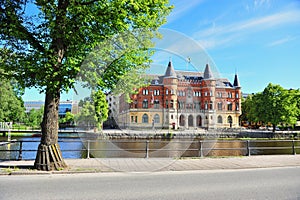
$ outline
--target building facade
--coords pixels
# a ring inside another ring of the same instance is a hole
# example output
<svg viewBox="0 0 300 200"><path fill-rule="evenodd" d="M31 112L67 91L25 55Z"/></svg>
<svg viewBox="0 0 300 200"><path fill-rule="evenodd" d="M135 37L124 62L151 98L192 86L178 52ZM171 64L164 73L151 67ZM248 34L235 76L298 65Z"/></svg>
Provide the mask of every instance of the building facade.
<svg viewBox="0 0 300 200"><path fill-rule="evenodd" d="M150 86L139 89L137 94L131 96L132 103L127 103L122 96L119 99L119 112L117 116L117 123L120 128L128 128L132 129L143 128L187 129L192 129L203 128L207 129L222 128L239 127L239 117L241 114L241 89L237 75L235 75L233 84L224 78L215 78L208 64L206 65L204 73L197 72L175 71L170 60L168 64L165 74L161 76L157 75L151 75L152 79Z"/></svg>
<svg viewBox="0 0 300 200"><path fill-rule="evenodd" d="M73 114L77 114L79 109L78 106L78 102L76 101L71 101L67 100L69 101L60 101L59 106L59 116L64 118L67 112L71 112ZM26 111L24 112L28 113L33 109L38 110L44 107L44 101L25 101L24 104Z"/></svg>

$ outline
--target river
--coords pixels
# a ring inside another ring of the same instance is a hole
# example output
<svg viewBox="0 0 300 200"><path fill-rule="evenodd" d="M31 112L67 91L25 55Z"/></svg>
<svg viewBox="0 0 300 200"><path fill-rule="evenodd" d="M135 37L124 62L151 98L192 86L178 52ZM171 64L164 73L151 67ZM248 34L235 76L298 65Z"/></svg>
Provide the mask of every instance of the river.
<svg viewBox="0 0 300 200"><path fill-rule="evenodd" d="M59 138L59 143L64 158L68 159L73 158L86 158L87 156L88 148L90 157L104 158L131 157L139 158L150 157L189 157L210 156L243 156L248 155L249 147L251 155L291 154L295 153L300 154L300 141L294 141L280 140L251 140L248 145L246 140L205 140L183 139L173 139L169 140L157 139L148 140L136 139L116 139L112 140L104 139L86 139L78 137L63 137L65 136ZM10 144L2 144L0 147L0 160L15 160L19 158L20 141L22 141L22 159L30 160L35 159L36 153L40 139L39 137L12 137L11 139L17 141ZM7 141L7 137L0 137L0 142ZM293 151L293 145L295 146Z"/></svg>

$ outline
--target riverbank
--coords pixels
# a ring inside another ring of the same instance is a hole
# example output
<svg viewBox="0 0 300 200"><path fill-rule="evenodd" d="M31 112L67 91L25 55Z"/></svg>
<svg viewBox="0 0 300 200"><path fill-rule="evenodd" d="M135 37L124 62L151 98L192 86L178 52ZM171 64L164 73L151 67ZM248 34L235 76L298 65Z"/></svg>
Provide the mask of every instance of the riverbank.
<svg viewBox="0 0 300 200"><path fill-rule="evenodd" d="M65 161L70 168L58 171L47 172L39 171L33 169L34 160L24 161L6 161L0 163L0 175L23 175L46 174L56 174L79 173L113 172L148 172L171 171L209 170L226 170L249 169L261 168L284 167L300 167L300 155L271 155L267 156L234 157L200 158L175 159L159 158L151 158L147 159L139 158L117 158L103 159L105 158L97 159L65 159Z"/></svg>
<svg viewBox="0 0 300 200"><path fill-rule="evenodd" d="M59 130L59 137L70 137L93 138L97 138L101 137L107 139L179 139L184 138L205 139L228 138L266 138L289 139L296 139L300 138L300 131L277 131L274 133L268 130L259 130L238 128L224 129L213 129L207 130L199 128L197 129L175 130L171 129L142 129L138 130L122 129L107 129L99 131L91 130L81 130L77 129L63 130ZM9 137L7 136L16 137L41 137L41 130L12 130L8 133L9 132L2 132L2 137Z"/></svg>

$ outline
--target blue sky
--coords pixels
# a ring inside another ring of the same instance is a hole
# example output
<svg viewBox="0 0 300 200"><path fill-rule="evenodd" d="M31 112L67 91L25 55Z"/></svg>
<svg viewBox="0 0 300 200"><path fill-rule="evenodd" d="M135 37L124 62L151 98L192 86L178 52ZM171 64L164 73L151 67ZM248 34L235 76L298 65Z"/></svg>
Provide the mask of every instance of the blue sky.
<svg viewBox="0 0 300 200"><path fill-rule="evenodd" d="M233 81L233 76L237 70L243 93L254 93L262 91L269 83L279 84L285 88L300 88L300 80L299 76L300 70L300 0L241 0L237 1L221 0L169 0L175 7L173 11L168 18L168 22L163 27L180 32L193 39L201 45L212 59L221 76ZM174 65L176 69L176 63Z"/></svg>
<svg viewBox="0 0 300 200"><path fill-rule="evenodd" d="M243 93L254 93L262 91L269 83L279 84L285 88L300 88L300 0L294 0L187 0L169 0L175 6L166 24L161 27L171 31L176 31L181 39L176 49L176 53L181 58L177 60L175 54L161 50L163 48L168 49L168 45L173 45L173 42L167 42L168 44L159 43L160 48L153 58L155 64L162 65L160 72L164 72L166 66L170 58L172 59L175 69L186 70L194 70L203 71L205 63L210 63L214 69L218 71L221 77L227 78L232 81L236 71L238 74ZM23 100L44 100L44 94L40 95L34 90L26 90ZM64 95L62 100L72 99L72 95ZM169 32L163 36L168 41L172 32ZM187 64L185 57L192 57L191 62ZM196 44L197 47L191 47Z"/></svg>

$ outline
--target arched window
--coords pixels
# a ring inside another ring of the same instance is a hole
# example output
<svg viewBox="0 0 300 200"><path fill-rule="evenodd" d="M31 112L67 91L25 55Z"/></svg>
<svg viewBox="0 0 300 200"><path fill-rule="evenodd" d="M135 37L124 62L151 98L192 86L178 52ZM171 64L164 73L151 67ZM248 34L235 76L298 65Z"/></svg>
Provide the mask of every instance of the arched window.
<svg viewBox="0 0 300 200"><path fill-rule="evenodd" d="M148 123L148 115L146 114L145 113L142 117L142 123Z"/></svg>
<svg viewBox="0 0 300 200"><path fill-rule="evenodd" d="M223 123L222 115L221 117L219 114L217 121L219 123Z"/></svg>
<svg viewBox="0 0 300 200"><path fill-rule="evenodd" d="M197 121L196 119L197 123L196 121L198 127L201 127L202 125L202 118L199 114L197 117Z"/></svg>
<svg viewBox="0 0 300 200"><path fill-rule="evenodd" d="M229 122L230 126L231 128L232 126L233 121L231 116L228 116L227 121L228 124Z"/></svg>
<svg viewBox="0 0 300 200"><path fill-rule="evenodd" d="M184 115L180 115L179 120L179 125L181 126L185 126L185 119Z"/></svg>
<svg viewBox="0 0 300 200"><path fill-rule="evenodd" d="M193 127L194 126L193 123L193 117L194 116L190 115L188 117L188 125L189 127Z"/></svg>
<svg viewBox="0 0 300 200"><path fill-rule="evenodd" d="M154 123L160 123L160 116L157 114L155 114L154 117Z"/></svg>

